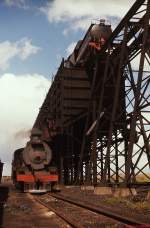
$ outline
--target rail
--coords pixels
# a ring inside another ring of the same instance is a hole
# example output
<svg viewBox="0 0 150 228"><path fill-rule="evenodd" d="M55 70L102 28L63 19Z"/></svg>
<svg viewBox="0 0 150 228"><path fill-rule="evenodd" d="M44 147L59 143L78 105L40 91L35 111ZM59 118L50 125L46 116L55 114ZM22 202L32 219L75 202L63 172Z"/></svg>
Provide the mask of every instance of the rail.
<svg viewBox="0 0 150 228"><path fill-rule="evenodd" d="M59 199L72 204L83 208L89 210L98 214L103 215L117 221L118 222L122 223L128 226L139 227L143 227L143 224L145 228L148 227L150 227L150 225L141 223L134 219L119 215L113 212L109 211L108 210L108 209L102 206L98 207L87 202L81 201L79 203L79 200L75 199L68 198L68 195L67 197L60 194L56 194L53 193L49 194L49 195L57 199Z"/></svg>

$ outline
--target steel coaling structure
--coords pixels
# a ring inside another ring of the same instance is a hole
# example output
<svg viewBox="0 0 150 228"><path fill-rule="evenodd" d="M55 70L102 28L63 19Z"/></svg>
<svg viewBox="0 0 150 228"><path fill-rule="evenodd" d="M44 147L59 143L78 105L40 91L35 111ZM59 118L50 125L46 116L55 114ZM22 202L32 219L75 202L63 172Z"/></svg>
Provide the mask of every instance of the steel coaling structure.
<svg viewBox="0 0 150 228"><path fill-rule="evenodd" d="M61 180L66 184L88 184L105 186L113 184L123 184L127 186L138 183L150 182L150 87L150 0L137 0L123 19L113 32L99 52L92 49L87 49L86 54L82 54L85 48L88 37L88 31L84 38L76 48L71 56L65 61L63 60L54 79L34 125L42 130L45 136L55 151L57 163L59 167ZM73 64L68 66L68 62L72 59Z"/></svg>

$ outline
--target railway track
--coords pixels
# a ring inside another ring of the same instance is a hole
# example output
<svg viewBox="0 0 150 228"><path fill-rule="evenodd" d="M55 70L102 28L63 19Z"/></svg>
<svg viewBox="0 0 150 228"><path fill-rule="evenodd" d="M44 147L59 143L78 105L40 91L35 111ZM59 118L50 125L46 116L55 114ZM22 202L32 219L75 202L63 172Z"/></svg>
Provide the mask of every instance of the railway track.
<svg viewBox="0 0 150 228"><path fill-rule="evenodd" d="M66 197L60 194L56 194L52 193L51 194L47 194L44 196L36 197L36 201L37 201L44 206L55 213L56 214L68 224L72 227L78 227L76 228L87 227L113 227L115 224L115 227L142 227L146 228L150 227L150 225L143 224L140 222L136 221L133 219L125 217L109 211L106 208L102 207L98 207L94 205L92 205L86 202L80 201ZM107 226L104 225L109 225Z"/></svg>
<svg viewBox="0 0 150 228"><path fill-rule="evenodd" d="M68 217L70 216L67 216L61 211L56 210L54 207L50 206L51 205L44 202L44 201L37 197L36 196L35 200L42 205L48 209L53 212L68 224L72 227L74 228L79 227L79 228L84 227L78 222L77 222L71 218Z"/></svg>

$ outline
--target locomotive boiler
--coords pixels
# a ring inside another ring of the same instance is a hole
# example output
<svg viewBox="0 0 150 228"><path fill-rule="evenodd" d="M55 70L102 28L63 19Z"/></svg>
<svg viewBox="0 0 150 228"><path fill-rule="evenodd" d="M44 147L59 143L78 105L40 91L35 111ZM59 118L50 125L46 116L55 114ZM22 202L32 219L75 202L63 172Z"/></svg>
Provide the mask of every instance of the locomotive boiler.
<svg viewBox="0 0 150 228"><path fill-rule="evenodd" d="M25 191L50 191L56 189L58 185L58 173L57 168L53 159L52 151L48 144L42 140L41 136L42 136L41 132L37 129L33 129L31 133L30 141L27 144L25 148L21 148L17 150L14 152L14 156L12 164L12 175L13 183L22 190Z"/></svg>

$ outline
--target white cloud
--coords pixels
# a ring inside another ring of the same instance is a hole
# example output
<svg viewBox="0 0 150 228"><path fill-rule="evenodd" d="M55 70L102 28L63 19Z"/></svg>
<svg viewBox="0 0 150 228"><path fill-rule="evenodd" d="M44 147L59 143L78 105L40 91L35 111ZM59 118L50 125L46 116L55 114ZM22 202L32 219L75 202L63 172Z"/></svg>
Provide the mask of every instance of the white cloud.
<svg viewBox="0 0 150 228"><path fill-rule="evenodd" d="M37 74L16 75L9 73L5 73L0 78L0 105L1 109L0 116L0 124L1 128L0 135L0 157L5 164L4 167L4 175L10 174L10 170L12 157L14 150L20 147L24 146L27 141L28 132L32 127L37 116L40 108L42 104L48 90L50 86L50 81L41 75Z"/></svg>
<svg viewBox="0 0 150 228"><path fill-rule="evenodd" d="M5 41L0 43L0 69L2 70L6 70L9 66L11 60L15 57L17 57L23 60L26 60L30 55L35 54L40 50L40 48L32 44L32 40L27 38L24 38L16 42Z"/></svg>
<svg viewBox="0 0 150 228"><path fill-rule="evenodd" d="M24 7L25 5L25 0L4 0L4 1L7 6L11 6Z"/></svg>
<svg viewBox="0 0 150 228"><path fill-rule="evenodd" d="M89 25L89 21L93 20L94 19L107 18L113 17L112 21L115 17L123 18L122 17L124 16L135 1L126 0L128 1L119 0L109 0L103 1L95 0L91 1L87 0L65 0L61 1L59 0L55 0L47 4L48 5L40 10L45 13L50 23L55 22L69 22L70 26L70 29L87 29L87 20L88 22L88 27ZM65 30L64 33L66 32Z"/></svg>
<svg viewBox="0 0 150 228"><path fill-rule="evenodd" d="M9 61L14 57L19 54L18 48L17 48L16 44L10 43L9 41L5 41L5 42L0 43L0 69L4 70L8 68L9 64Z"/></svg>
<svg viewBox="0 0 150 228"><path fill-rule="evenodd" d="M67 56L71 54L73 51L77 43L76 42L72 42L67 48L66 50Z"/></svg>
<svg viewBox="0 0 150 228"><path fill-rule="evenodd" d="M25 38L23 39L18 42L17 41L17 45L20 50L20 58L24 60L28 58L30 55L35 54L42 48L40 48L38 47L33 45L32 42L32 40L30 39Z"/></svg>

